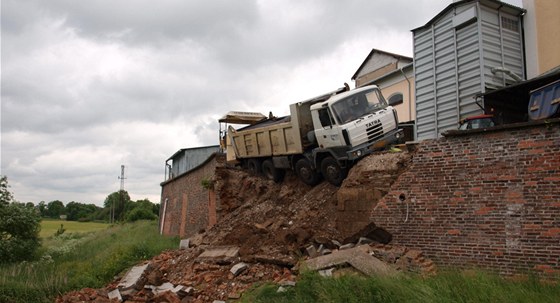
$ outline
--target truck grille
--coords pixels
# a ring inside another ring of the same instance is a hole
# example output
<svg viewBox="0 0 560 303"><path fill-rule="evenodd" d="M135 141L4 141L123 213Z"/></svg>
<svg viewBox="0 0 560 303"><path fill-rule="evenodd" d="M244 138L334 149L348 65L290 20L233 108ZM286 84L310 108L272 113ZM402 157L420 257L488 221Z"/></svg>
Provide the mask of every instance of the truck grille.
<svg viewBox="0 0 560 303"><path fill-rule="evenodd" d="M383 136L383 129L382 124L381 122L377 122L372 125L368 127L367 126L366 133L367 131L368 142L371 143L379 139Z"/></svg>

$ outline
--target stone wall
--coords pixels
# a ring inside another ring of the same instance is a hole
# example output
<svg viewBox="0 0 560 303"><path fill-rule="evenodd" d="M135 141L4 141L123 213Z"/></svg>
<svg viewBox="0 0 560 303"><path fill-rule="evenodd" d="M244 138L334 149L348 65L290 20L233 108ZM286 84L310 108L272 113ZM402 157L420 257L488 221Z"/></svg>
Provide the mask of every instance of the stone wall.
<svg viewBox="0 0 560 303"><path fill-rule="evenodd" d="M194 169L188 172L163 183L162 184L162 192L160 224L163 224L162 229L162 234L167 235L176 235L185 238L192 236L201 230L209 228L211 225L216 223L215 212L216 203L214 194L211 188L204 188L202 180L212 180L214 176L219 156L212 155L207 161Z"/></svg>
<svg viewBox="0 0 560 303"><path fill-rule="evenodd" d="M369 219L393 234L393 243L422 250L426 256L441 266L468 268L477 267L494 270L503 274L511 274L532 272L541 275L560 275L560 123L556 122L483 132L472 132L466 135L449 136L438 140L423 141L418 144L407 169L401 173L383 198L368 202Z"/></svg>

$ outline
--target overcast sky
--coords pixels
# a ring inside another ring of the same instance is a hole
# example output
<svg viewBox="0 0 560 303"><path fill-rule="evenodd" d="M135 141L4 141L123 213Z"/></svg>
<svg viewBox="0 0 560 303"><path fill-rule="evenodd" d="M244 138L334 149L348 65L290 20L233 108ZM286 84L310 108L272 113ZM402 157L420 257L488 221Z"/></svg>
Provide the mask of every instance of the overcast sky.
<svg viewBox="0 0 560 303"><path fill-rule="evenodd" d="M289 104L331 91L347 83L354 87L351 78L372 48L412 57L412 29L423 25L449 4L452 0L395 0L315 1L299 0L193 1L113 0L85 1L63 0L1 0L1 175L6 175L16 200L24 202L74 201L101 205L109 194L119 190L120 165L126 165L125 187L133 200L147 198L159 204L165 161L179 149L218 144L218 118L230 110L270 112L278 116L287 114ZM509 3L521 6L521 0L510 0Z"/></svg>

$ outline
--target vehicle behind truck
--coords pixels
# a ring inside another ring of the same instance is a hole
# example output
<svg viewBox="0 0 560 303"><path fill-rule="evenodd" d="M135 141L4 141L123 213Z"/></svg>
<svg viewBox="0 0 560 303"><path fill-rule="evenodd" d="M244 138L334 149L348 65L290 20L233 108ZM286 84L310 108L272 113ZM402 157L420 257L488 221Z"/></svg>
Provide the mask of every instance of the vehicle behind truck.
<svg viewBox="0 0 560 303"><path fill-rule="evenodd" d="M277 182L281 181L288 169L293 170L305 184L316 185L323 177L332 184L339 186L347 175L349 168L360 159L376 150L383 149L390 145L401 142L404 136L402 130L398 129L398 120L396 111L388 105L377 86L371 85L349 91L347 86L317 97L290 105L290 115L283 117L266 116L256 113L242 113L230 112L220 120L220 133L228 137L221 141L226 145L228 164L239 164L255 174L262 174L266 177ZM238 129L227 124L250 124ZM225 131L222 130L222 123L225 123ZM242 119L243 114L249 119Z"/></svg>

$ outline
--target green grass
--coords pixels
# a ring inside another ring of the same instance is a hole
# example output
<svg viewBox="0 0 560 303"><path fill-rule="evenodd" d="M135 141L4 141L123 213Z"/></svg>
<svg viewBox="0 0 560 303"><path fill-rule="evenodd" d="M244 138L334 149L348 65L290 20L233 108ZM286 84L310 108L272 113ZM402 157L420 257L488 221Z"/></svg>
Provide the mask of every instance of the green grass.
<svg viewBox="0 0 560 303"><path fill-rule="evenodd" d="M474 274L457 271L442 272L435 277L425 278L404 275L392 278L366 278L355 276L345 276L338 278L324 278L315 273L304 273L294 288L287 288L286 292L277 292L279 286L267 284L254 289L244 295L241 302L268 302L272 303L295 302L333 302L433 302L437 303L458 302L544 302L560 302L560 285L552 285L539 282L534 279L520 282L504 279L496 275L479 272Z"/></svg>
<svg viewBox="0 0 560 303"><path fill-rule="evenodd" d="M0 302L53 302L56 296L69 291L86 287L99 288L111 281L119 273L143 260L149 259L164 250L178 247L178 237L164 237L159 235L156 221L140 221L135 223L111 226L97 232L79 232L71 233L65 232L62 236L46 238L41 251L43 256L40 261L9 265L0 267Z"/></svg>
<svg viewBox="0 0 560 303"><path fill-rule="evenodd" d="M54 235L59 228L62 223L66 233L84 233L98 231L103 230L109 227L110 225L106 223L90 222L85 222L69 221L54 219L42 219L41 224L40 238L45 239Z"/></svg>

